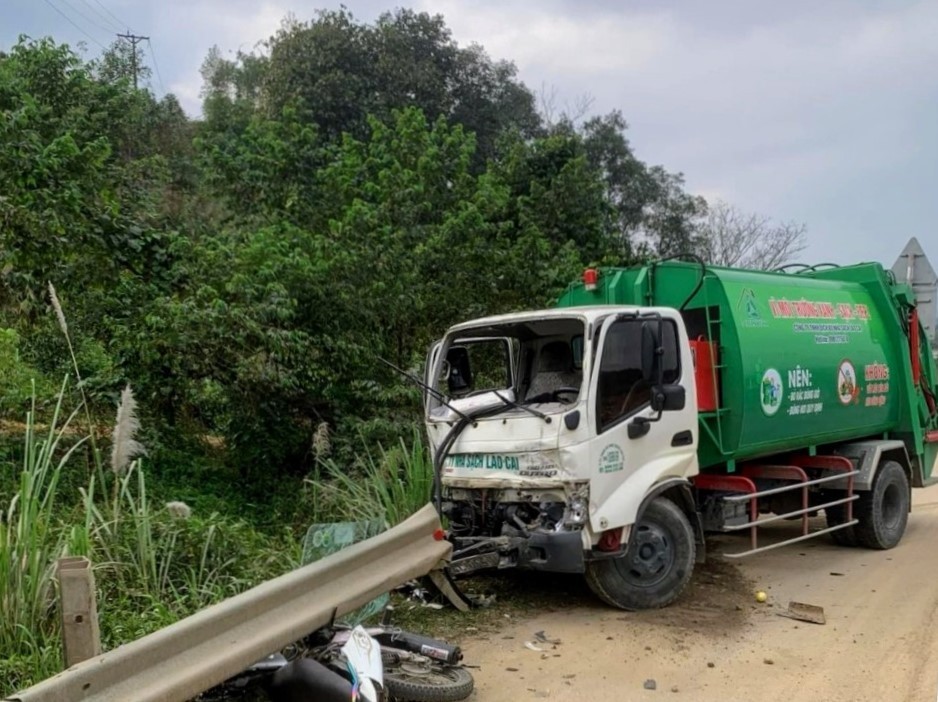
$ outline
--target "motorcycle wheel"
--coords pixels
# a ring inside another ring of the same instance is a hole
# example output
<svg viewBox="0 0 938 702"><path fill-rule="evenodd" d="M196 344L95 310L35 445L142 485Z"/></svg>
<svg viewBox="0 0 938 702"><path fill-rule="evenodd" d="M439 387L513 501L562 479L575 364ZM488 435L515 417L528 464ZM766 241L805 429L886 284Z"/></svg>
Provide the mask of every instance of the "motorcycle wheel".
<svg viewBox="0 0 938 702"><path fill-rule="evenodd" d="M428 658L414 659L405 659L385 655L383 659L384 670L383 675L384 685L390 699L396 702L457 702L468 697L474 688L474 680L470 672L463 667L443 665Z"/></svg>

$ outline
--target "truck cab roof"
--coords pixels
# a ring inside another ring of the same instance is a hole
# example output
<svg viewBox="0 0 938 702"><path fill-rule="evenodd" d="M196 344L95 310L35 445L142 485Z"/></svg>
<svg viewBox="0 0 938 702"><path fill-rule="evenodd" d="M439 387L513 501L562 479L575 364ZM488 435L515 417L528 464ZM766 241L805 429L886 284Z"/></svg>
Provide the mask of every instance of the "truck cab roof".
<svg viewBox="0 0 938 702"><path fill-rule="evenodd" d="M578 318L587 323L592 323L601 318L614 314L639 310L647 311L656 308L639 307L632 305L594 305L576 307L554 308L497 315L479 318L458 324L450 328L449 333L457 333L464 330L473 330L483 327L490 326L494 327L508 323L520 323L558 319Z"/></svg>

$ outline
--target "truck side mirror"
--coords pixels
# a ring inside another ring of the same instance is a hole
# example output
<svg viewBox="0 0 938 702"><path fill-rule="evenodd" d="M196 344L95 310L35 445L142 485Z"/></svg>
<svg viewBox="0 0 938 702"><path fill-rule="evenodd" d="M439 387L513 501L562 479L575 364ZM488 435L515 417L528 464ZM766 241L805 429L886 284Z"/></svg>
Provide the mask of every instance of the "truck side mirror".
<svg viewBox="0 0 938 702"><path fill-rule="evenodd" d="M686 392L684 387L679 384L670 384L652 388L650 405L653 410L658 412L683 410L686 403Z"/></svg>
<svg viewBox="0 0 938 702"><path fill-rule="evenodd" d="M660 370L661 366L660 343L658 323L642 322L641 333L641 358L642 378L647 385L657 385L660 381Z"/></svg>
<svg viewBox="0 0 938 702"><path fill-rule="evenodd" d="M454 346L449 349L447 353L446 359L449 370L447 377L447 385L449 394L455 396L467 391L472 387L472 373L468 350L464 347L458 346Z"/></svg>

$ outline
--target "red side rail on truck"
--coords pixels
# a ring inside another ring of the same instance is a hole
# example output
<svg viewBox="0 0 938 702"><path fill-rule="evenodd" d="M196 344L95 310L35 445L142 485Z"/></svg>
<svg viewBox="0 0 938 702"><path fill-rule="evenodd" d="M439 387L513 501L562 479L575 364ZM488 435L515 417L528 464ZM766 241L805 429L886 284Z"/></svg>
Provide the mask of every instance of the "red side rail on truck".
<svg viewBox="0 0 938 702"><path fill-rule="evenodd" d="M860 496L853 494L853 479L858 472L849 459L839 456L814 456L800 455L787 459L787 465L751 465L744 467L739 475L723 475L701 474L691 479L698 490L738 493L723 496L719 499L732 503L748 502L749 522L722 527L722 531L731 532L750 529L750 550L722 554L729 558L739 558L774 549L852 526L857 523L852 514L852 502ZM801 535L765 546L758 546L758 528L767 524L788 519L800 516L802 523ZM801 489L801 509L759 518L758 499ZM832 526L809 533L808 517L812 512L839 505L846 505L846 518L843 524ZM843 497L813 506L809 505L808 489L812 486L844 480L848 481ZM790 480L792 484L761 490L757 487L755 480ZM816 469L829 473L818 478L811 479L804 469Z"/></svg>
<svg viewBox="0 0 938 702"><path fill-rule="evenodd" d="M761 465L759 466L747 466L743 468L743 475L754 479L787 480L794 481L802 484L801 495L801 509L802 535L808 535L809 499L807 484L810 479L803 469L795 465Z"/></svg>

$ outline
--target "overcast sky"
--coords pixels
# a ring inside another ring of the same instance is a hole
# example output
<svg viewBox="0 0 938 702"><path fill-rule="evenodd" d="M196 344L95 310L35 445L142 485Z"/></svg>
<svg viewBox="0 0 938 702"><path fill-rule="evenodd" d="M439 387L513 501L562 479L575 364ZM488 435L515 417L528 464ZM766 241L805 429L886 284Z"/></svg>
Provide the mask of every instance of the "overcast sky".
<svg viewBox="0 0 938 702"><path fill-rule="evenodd" d="M534 92L554 92L557 106L574 105L582 96L591 96L593 112L622 111L630 125L629 137L639 158L685 174L689 190L782 220L802 222L808 226L809 244L803 260L844 263L875 259L891 266L908 238L916 235L937 269L938 263L938 2L789 0L785 3L738 0L667 2L618 2L594 0L415 0L407 7L443 14L458 43L480 42L494 58L514 60L523 79ZM191 115L199 114L200 64L213 43L226 52L248 49L274 32L287 12L308 20L317 8L337 8L338 3L297 0L0 0L0 49L9 48L20 33L88 44L88 56L96 55L120 26L150 37L159 72L152 80L154 92L173 91ZM393 4L345 1L359 20L370 21Z"/></svg>

